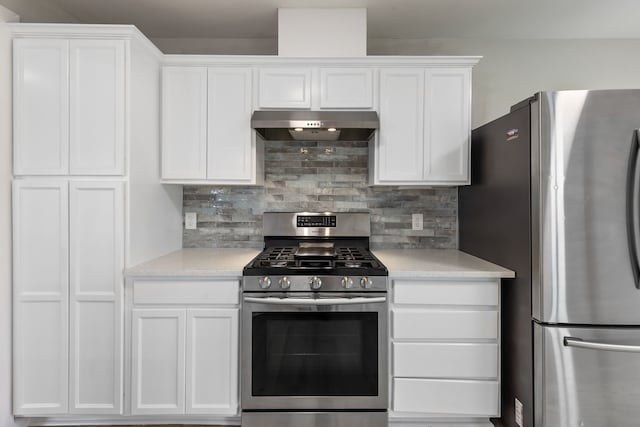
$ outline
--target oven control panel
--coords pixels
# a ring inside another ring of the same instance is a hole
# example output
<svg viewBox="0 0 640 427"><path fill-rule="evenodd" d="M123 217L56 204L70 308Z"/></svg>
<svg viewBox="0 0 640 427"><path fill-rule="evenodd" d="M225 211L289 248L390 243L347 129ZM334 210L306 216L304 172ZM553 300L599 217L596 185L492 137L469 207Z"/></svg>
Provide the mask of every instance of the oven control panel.
<svg viewBox="0 0 640 427"><path fill-rule="evenodd" d="M297 227L301 228L330 227L336 228L337 219L336 221L336 215L318 216L298 215L296 218L296 223Z"/></svg>

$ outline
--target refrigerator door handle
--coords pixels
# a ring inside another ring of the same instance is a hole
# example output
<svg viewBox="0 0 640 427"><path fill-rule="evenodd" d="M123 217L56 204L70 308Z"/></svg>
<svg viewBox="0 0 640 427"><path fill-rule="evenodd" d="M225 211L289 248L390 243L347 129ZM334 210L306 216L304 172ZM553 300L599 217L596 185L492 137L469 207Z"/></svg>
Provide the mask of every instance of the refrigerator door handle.
<svg viewBox="0 0 640 427"><path fill-rule="evenodd" d="M586 341L582 339L573 337L564 337L564 346L568 347L572 347L586 349L609 351L623 352L640 353L640 346L635 345L621 344L614 344L602 343L590 341Z"/></svg>
<svg viewBox="0 0 640 427"><path fill-rule="evenodd" d="M633 134L632 144L627 177L627 230L629 243L629 247L633 273L634 275L636 288L640 289L640 129L636 129Z"/></svg>

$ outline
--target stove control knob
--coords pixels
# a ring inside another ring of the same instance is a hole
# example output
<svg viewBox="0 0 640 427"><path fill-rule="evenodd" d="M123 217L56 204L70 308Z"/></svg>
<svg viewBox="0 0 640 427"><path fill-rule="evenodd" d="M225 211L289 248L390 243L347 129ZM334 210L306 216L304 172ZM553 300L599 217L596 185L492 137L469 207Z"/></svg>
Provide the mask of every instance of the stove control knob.
<svg viewBox="0 0 640 427"><path fill-rule="evenodd" d="M341 279L341 284L343 288L348 289L353 288L353 281L350 277L346 277L346 276Z"/></svg>
<svg viewBox="0 0 640 427"><path fill-rule="evenodd" d="M371 288L373 283L371 279L367 277L362 277L360 280L360 286L363 288L367 288L365 289Z"/></svg>
<svg viewBox="0 0 640 427"><path fill-rule="evenodd" d="M322 280L319 277L315 276L311 278L309 283L311 288L312 289L316 290L321 288L322 284Z"/></svg>
<svg viewBox="0 0 640 427"><path fill-rule="evenodd" d="M283 289L289 289L291 285L291 282L289 278L285 276L285 277L280 278L279 283L280 287Z"/></svg>
<svg viewBox="0 0 640 427"><path fill-rule="evenodd" d="M261 278L258 281L258 283L261 289L266 289L270 288L272 282L270 278L266 276Z"/></svg>

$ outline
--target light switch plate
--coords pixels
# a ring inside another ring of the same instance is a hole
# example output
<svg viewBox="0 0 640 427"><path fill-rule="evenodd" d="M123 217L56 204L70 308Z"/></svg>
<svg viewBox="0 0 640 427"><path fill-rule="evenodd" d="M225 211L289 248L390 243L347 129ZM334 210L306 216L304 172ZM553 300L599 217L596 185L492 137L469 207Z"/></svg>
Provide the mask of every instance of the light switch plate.
<svg viewBox="0 0 640 427"><path fill-rule="evenodd" d="M186 212L185 215L185 229L192 230L198 229L197 228L197 213L195 212Z"/></svg>
<svg viewBox="0 0 640 427"><path fill-rule="evenodd" d="M412 214L412 230L423 230L423 214L419 213L416 213Z"/></svg>

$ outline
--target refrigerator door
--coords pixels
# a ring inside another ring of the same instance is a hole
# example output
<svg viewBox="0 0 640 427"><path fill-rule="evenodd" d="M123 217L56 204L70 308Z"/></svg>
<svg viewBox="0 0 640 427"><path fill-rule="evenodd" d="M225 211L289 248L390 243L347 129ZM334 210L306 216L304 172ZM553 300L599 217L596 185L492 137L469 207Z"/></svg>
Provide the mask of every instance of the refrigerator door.
<svg viewBox="0 0 640 427"><path fill-rule="evenodd" d="M640 419L640 357L640 328L568 328L536 324L534 325L535 391L535 427L600 427L604 426L635 427Z"/></svg>
<svg viewBox="0 0 640 427"><path fill-rule="evenodd" d="M632 245L640 231L626 225L640 222L637 203L638 185L636 129L640 127L640 90L605 90L599 91L565 91L540 93L538 99L532 106L532 120L540 125L533 134L539 133L539 137L532 141L532 193L534 210L532 228L534 249L540 248L533 260L533 318L545 323L620 325L640 325L640 292L637 275L638 260Z"/></svg>

